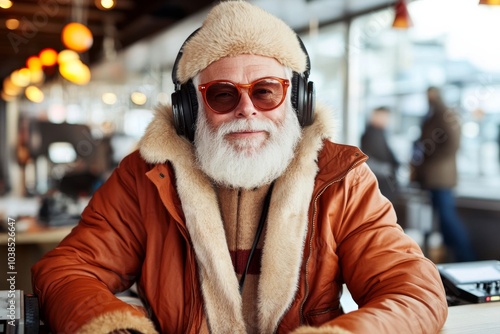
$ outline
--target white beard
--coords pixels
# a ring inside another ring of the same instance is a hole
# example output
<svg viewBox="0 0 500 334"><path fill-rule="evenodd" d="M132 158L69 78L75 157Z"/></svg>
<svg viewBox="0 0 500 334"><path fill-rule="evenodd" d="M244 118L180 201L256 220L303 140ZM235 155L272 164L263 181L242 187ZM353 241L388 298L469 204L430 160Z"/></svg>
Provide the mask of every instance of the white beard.
<svg viewBox="0 0 500 334"><path fill-rule="evenodd" d="M271 121L255 120L236 120L222 125L214 131L208 123L202 103L197 117L195 139L196 155L200 169L204 172L218 184L224 186L236 188L252 189L270 183L283 174L293 157L295 148L302 135L302 130L290 102L287 100L285 121L276 124ZM226 134L243 130L264 130L269 134L263 143L261 139L250 139L234 140L230 142L225 139Z"/></svg>

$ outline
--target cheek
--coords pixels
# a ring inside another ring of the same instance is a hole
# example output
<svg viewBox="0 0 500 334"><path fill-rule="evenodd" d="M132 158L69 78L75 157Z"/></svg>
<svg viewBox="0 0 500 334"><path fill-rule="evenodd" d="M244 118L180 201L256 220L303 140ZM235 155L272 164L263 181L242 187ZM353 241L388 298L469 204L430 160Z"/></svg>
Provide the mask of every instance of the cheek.
<svg viewBox="0 0 500 334"><path fill-rule="evenodd" d="M285 112L286 112L284 104L277 109L267 112L262 113L263 117L266 118L276 124L281 123L285 120Z"/></svg>
<svg viewBox="0 0 500 334"><path fill-rule="evenodd" d="M217 129L220 125L229 121L231 121L231 116L230 118L231 113L225 114L217 114L212 112L208 112L207 114L206 112L206 118L209 126L213 129Z"/></svg>

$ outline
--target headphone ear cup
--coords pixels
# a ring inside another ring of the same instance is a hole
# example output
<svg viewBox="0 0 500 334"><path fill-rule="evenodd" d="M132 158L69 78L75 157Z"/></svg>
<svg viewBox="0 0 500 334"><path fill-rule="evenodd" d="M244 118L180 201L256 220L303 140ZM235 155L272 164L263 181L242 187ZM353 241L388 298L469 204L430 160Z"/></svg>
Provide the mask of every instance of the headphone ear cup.
<svg viewBox="0 0 500 334"><path fill-rule="evenodd" d="M174 125L178 134L187 137L192 143L194 140L195 129L198 110L198 102L195 88L191 80L181 85L179 89L171 95L172 103L172 108L174 120Z"/></svg>
<svg viewBox="0 0 500 334"><path fill-rule="evenodd" d="M314 84L296 72L293 72L292 81L291 79L292 89L292 94L291 98L293 107L296 112L299 123L302 127L312 124L314 117L315 95Z"/></svg>
<svg viewBox="0 0 500 334"><path fill-rule="evenodd" d="M313 123L314 119L315 97L315 89L314 84L312 81L308 81L307 84L307 89L305 93L305 106L304 111L302 117L302 121L301 125L304 126L310 125Z"/></svg>
<svg viewBox="0 0 500 334"><path fill-rule="evenodd" d="M183 95L183 100L185 104L184 113L185 124L186 128L186 132L185 134L188 139L192 142L194 141L194 137L195 133L196 123L198 112L198 107L199 109L196 91L191 79L184 86L183 92L184 96Z"/></svg>
<svg viewBox="0 0 500 334"><path fill-rule="evenodd" d="M308 123L307 115L309 114L308 107L307 94L306 90L307 86L307 79L302 76L296 72L293 72L292 81L292 96L291 98L293 107L296 113L300 126L310 125Z"/></svg>
<svg viewBox="0 0 500 334"><path fill-rule="evenodd" d="M184 135L185 133L184 118L182 117L183 111L181 100L181 92L179 91L175 91L175 92L171 94L172 108L174 123L175 128L178 135Z"/></svg>
<svg viewBox="0 0 500 334"><path fill-rule="evenodd" d="M300 75L296 72L293 72L293 75L291 81L291 100L292 106L295 111L300 124L301 125L302 125L301 116L301 112L302 106L300 102L301 102L299 98L301 89L300 85L301 85Z"/></svg>

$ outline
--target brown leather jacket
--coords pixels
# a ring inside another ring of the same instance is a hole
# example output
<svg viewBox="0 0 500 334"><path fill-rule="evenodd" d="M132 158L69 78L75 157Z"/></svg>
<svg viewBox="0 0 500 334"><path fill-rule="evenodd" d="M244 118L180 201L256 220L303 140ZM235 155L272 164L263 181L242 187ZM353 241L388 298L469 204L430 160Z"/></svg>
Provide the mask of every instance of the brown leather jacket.
<svg viewBox="0 0 500 334"><path fill-rule="evenodd" d="M81 222L57 248L46 255L33 269L34 291L38 294L45 319L56 333L106 333L115 328L134 328L145 333L159 332L164 333L200 333L208 322L212 333L245 333L245 328L237 279L229 255L216 198L211 182L194 165L194 154L190 143L174 133L170 108L158 111L140 144L140 149L126 158L95 195L83 213ZM319 108L314 124L306 128L295 159L282 177L276 181L271 201L263 251L259 287L259 333L437 333L448 315L445 294L436 266L423 256L418 246L397 226L395 213L390 203L380 195L374 176L365 163L366 156L354 147L336 144L328 140L332 130L328 111ZM137 282L139 291L147 305L148 315L116 298L113 294L128 288L133 282ZM347 285L360 310L344 314L339 302L343 282Z"/></svg>

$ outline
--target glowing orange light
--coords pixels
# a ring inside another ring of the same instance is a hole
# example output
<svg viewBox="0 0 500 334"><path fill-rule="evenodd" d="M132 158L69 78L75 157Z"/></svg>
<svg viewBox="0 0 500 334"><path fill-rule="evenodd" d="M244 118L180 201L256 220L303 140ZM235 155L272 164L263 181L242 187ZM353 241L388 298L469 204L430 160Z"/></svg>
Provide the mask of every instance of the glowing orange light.
<svg viewBox="0 0 500 334"><path fill-rule="evenodd" d="M58 60L57 60L60 65L67 62L75 60L80 60L80 57L76 51L75 51L67 49L60 51L58 55Z"/></svg>
<svg viewBox="0 0 500 334"><path fill-rule="evenodd" d="M42 64L40 59L36 56L32 56L27 59L26 64L27 68L28 68L32 71L40 70L42 68Z"/></svg>
<svg viewBox="0 0 500 334"><path fill-rule="evenodd" d="M31 74L29 69L27 68L23 68L21 69L15 70L15 71L11 73L10 78L13 84L19 87L25 87L29 85L30 83Z"/></svg>
<svg viewBox="0 0 500 334"><path fill-rule="evenodd" d="M38 87L34 86L28 86L25 91L25 95L28 99L29 100L36 103L40 103L43 102L44 98L44 94L43 93Z"/></svg>
<svg viewBox="0 0 500 334"><path fill-rule="evenodd" d="M404 29L408 28L412 26L412 22L409 14L405 0L398 0L395 5L395 18L392 27L395 28L399 28Z"/></svg>
<svg viewBox="0 0 500 334"><path fill-rule="evenodd" d="M55 65L57 61L57 52L53 49L49 48L45 48L47 49L43 49L39 54L39 57L41 62L43 66L47 66L47 67Z"/></svg>
<svg viewBox="0 0 500 334"><path fill-rule="evenodd" d="M8 0L0 0L0 8L4 9L8 9L12 7L13 4L12 1Z"/></svg>
<svg viewBox="0 0 500 334"><path fill-rule="evenodd" d="M93 37L91 31L84 25L80 23L75 22L71 22L64 27L62 31L62 41L65 46L70 49L79 52L83 52L88 50L92 46L93 42Z"/></svg>
<svg viewBox="0 0 500 334"><path fill-rule="evenodd" d="M500 0L480 0L479 4L482 5L500 5Z"/></svg>
<svg viewBox="0 0 500 334"><path fill-rule="evenodd" d="M115 1L113 0L95 0L95 3L96 5L99 9L108 10L114 7L115 5Z"/></svg>
<svg viewBox="0 0 500 334"><path fill-rule="evenodd" d="M85 85L90 81L91 77L90 69L83 63L78 59L63 63L59 65L59 71L62 76L69 81L79 85Z"/></svg>
<svg viewBox="0 0 500 334"><path fill-rule="evenodd" d="M43 70L39 69L40 70L30 70L30 82L34 84L40 84L43 82L44 78L44 74Z"/></svg>
<svg viewBox="0 0 500 334"><path fill-rule="evenodd" d="M18 28L20 24L20 21L12 18L13 19L7 19L5 22L5 26L10 30L14 30Z"/></svg>
<svg viewBox="0 0 500 334"><path fill-rule="evenodd" d="M19 86L12 82L10 76L6 78L5 78L3 82L3 90L7 95L12 96L16 96L20 94L22 90L22 87Z"/></svg>
<svg viewBox="0 0 500 334"><path fill-rule="evenodd" d="M10 95L7 93L3 91L1 93L1 97L4 101L9 102L11 102L15 100L16 98L16 96Z"/></svg>

